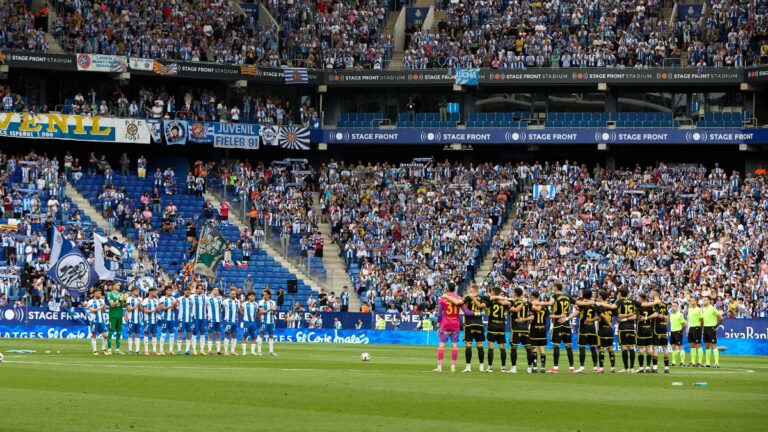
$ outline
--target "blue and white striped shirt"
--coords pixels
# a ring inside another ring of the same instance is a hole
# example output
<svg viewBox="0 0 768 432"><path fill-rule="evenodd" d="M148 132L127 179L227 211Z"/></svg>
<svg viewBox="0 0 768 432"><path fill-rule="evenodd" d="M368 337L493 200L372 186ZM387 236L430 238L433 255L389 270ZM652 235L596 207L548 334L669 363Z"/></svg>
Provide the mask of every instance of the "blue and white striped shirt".
<svg viewBox="0 0 768 432"><path fill-rule="evenodd" d="M255 302L246 301L243 305L243 322L258 322L258 314L259 305Z"/></svg>
<svg viewBox="0 0 768 432"><path fill-rule="evenodd" d="M240 302L236 299L226 298L223 302L224 321L230 323L234 323L238 322L238 314L240 306Z"/></svg>
<svg viewBox="0 0 768 432"><path fill-rule="evenodd" d="M275 314L272 309L276 307L276 302L273 300L259 300L259 308L264 311L264 315L262 315L264 324L275 324Z"/></svg>
<svg viewBox="0 0 768 432"><path fill-rule="evenodd" d="M193 310L194 318L198 320L202 320L207 319L207 312L206 314L208 296L204 294L199 295L195 294L190 297L193 303Z"/></svg>
<svg viewBox="0 0 768 432"><path fill-rule="evenodd" d="M87 302L86 308L96 310L95 314L89 311L89 318L91 323L106 323L105 315L100 309L106 304L104 299L95 300L97 299L92 299Z"/></svg>
<svg viewBox="0 0 768 432"><path fill-rule="evenodd" d="M153 325L157 323L158 317L161 313L159 312L144 312L145 319L145 323ZM143 300L142 305L145 309L154 310L158 307L159 303L158 299L147 298Z"/></svg>
<svg viewBox="0 0 768 432"><path fill-rule="evenodd" d="M178 318L179 322L186 323L192 322L194 316L192 310L193 307L192 302L192 298L183 296L178 299Z"/></svg>
<svg viewBox="0 0 768 432"><path fill-rule="evenodd" d="M126 301L126 308L136 308L128 312L128 317L127 322L130 324L142 324L142 312L138 307L140 304L140 299L136 297L129 297Z"/></svg>
<svg viewBox="0 0 768 432"><path fill-rule="evenodd" d="M160 319L171 322L175 320L174 308L172 308L176 299L172 296L165 296L160 299L160 303L165 309L161 314Z"/></svg>
<svg viewBox="0 0 768 432"><path fill-rule="evenodd" d="M214 323L218 323L222 321L222 301L221 297L209 297L207 302L208 306L207 312L210 321Z"/></svg>

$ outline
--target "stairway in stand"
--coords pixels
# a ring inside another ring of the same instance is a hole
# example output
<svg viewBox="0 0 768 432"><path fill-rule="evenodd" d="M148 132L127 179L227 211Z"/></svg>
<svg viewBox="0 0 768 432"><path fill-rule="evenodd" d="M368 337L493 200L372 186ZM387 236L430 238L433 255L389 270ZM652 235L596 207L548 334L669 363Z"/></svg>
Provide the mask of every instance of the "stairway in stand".
<svg viewBox="0 0 768 432"><path fill-rule="evenodd" d="M330 223L324 222L318 222L318 229L323 237L324 249L323 264L326 270L327 290L335 292L337 297L342 290L342 286L347 286L349 295L349 312L356 312L360 311L361 301L356 291L354 291L351 279L347 271L344 261L340 256L341 250L338 245L332 242L331 235L331 228ZM313 210L320 221L321 211L319 200L319 193L315 192L313 195Z"/></svg>
<svg viewBox="0 0 768 432"><path fill-rule="evenodd" d="M490 272L493 266L493 259L496 254L492 246L491 248L485 256L479 267L477 272L475 273L474 282L480 285ZM510 210L508 218L498 233L502 239L508 236L512 229L512 224L517 217L514 204Z"/></svg>

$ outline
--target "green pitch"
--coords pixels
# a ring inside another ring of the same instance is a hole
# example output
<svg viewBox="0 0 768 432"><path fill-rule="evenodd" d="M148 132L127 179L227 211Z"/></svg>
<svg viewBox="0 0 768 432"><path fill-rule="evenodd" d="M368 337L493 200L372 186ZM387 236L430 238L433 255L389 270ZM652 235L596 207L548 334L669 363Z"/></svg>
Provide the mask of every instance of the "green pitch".
<svg viewBox="0 0 768 432"><path fill-rule="evenodd" d="M500 374L497 353L495 374L432 373L436 349L423 347L277 344L278 357L198 357L92 356L89 341L4 340L0 340L0 352L5 353L5 362L0 365L0 399L2 406L1 431L214 431L294 430L309 431L450 431L629 431L652 430L679 431L764 431L768 422L768 358L721 355L722 370L674 368L670 375L600 375ZM10 349L34 349L38 353L23 355L6 353ZM365 364L358 359L362 351L370 352L372 360ZM692 386L701 380L709 383L706 389ZM463 348L460 352L459 367L463 368ZM671 385L675 381L685 383L682 387Z"/></svg>

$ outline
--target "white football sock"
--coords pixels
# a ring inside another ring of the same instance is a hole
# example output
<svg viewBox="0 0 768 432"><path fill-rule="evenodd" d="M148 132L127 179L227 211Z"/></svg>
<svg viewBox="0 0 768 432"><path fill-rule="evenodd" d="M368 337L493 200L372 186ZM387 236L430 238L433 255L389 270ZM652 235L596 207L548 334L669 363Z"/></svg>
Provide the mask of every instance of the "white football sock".
<svg viewBox="0 0 768 432"><path fill-rule="evenodd" d="M193 337L191 343L192 343L192 347L193 351L196 351L197 349L197 337Z"/></svg>
<svg viewBox="0 0 768 432"><path fill-rule="evenodd" d="M220 353L221 351L221 342L222 341L218 340L216 342L216 349L217 353Z"/></svg>
<svg viewBox="0 0 768 432"><path fill-rule="evenodd" d="M92 338L91 340L92 348L94 352L97 351L97 343L95 338Z"/></svg>
<svg viewBox="0 0 768 432"><path fill-rule="evenodd" d="M251 353L254 353L255 351L255 344L253 343L251 343Z"/></svg>
<svg viewBox="0 0 768 432"><path fill-rule="evenodd" d="M269 344L269 352L272 353L274 352L274 339L270 338L268 342Z"/></svg>
<svg viewBox="0 0 768 432"><path fill-rule="evenodd" d="M152 350L153 352L157 352L157 339L158 338L154 337L152 339Z"/></svg>
<svg viewBox="0 0 768 432"><path fill-rule="evenodd" d="M258 352L260 353L261 352L262 342L262 338L260 335L257 339Z"/></svg>
<svg viewBox="0 0 768 432"><path fill-rule="evenodd" d="M128 352L132 352L133 343L133 339L129 337L128 338Z"/></svg>
<svg viewBox="0 0 768 432"><path fill-rule="evenodd" d="M225 338L224 341L224 350L225 352L229 351L229 339Z"/></svg>

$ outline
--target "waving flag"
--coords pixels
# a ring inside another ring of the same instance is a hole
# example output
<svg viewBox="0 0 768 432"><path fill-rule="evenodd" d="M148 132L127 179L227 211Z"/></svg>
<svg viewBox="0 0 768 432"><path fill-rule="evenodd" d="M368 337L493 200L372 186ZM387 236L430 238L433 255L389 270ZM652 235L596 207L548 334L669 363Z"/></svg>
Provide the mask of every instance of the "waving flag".
<svg viewBox="0 0 768 432"><path fill-rule="evenodd" d="M160 143L162 140L162 120L151 119L147 121L147 125L149 129L152 142L156 143Z"/></svg>
<svg viewBox="0 0 768 432"><path fill-rule="evenodd" d="M176 63L172 63L165 65L158 61L154 61L153 66L153 73L166 76L172 76L178 74L178 66Z"/></svg>
<svg viewBox="0 0 768 432"><path fill-rule="evenodd" d="M278 143L281 148L300 150L309 150L310 132L308 128L288 127L280 127L279 134Z"/></svg>
<svg viewBox="0 0 768 432"><path fill-rule="evenodd" d="M536 200L540 199L547 200L553 199L556 193L555 186L551 184L546 185L536 184L533 190L533 199Z"/></svg>
<svg viewBox="0 0 768 432"><path fill-rule="evenodd" d="M114 280L116 275L116 271L119 270L123 258L125 245L94 232L94 248L95 270L100 280Z"/></svg>
<svg viewBox="0 0 768 432"><path fill-rule="evenodd" d="M308 83L308 74L307 69L303 68L290 68L286 69L283 69L283 72L285 80L285 84L304 84Z"/></svg>
<svg viewBox="0 0 768 432"><path fill-rule="evenodd" d="M48 277L68 291L74 299L80 298L94 285L98 282L99 278L94 269L89 263L80 249L75 246L66 253L61 255L57 262L48 270Z"/></svg>
<svg viewBox="0 0 768 432"><path fill-rule="evenodd" d="M261 73L260 72L257 66L253 65L240 65L240 71L241 75L252 76L257 76Z"/></svg>
<svg viewBox="0 0 768 432"><path fill-rule="evenodd" d="M194 272L211 277L215 277L215 272L217 264L222 260L225 244L225 240L221 233L211 225L205 225L202 231L199 240L195 259Z"/></svg>
<svg viewBox="0 0 768 432"><path fill-rule="evenodd" d="M260 134L263 146L274 146L278 145L279 129L281 129L277 126L269 126L260 128Z"/></svg>
<svg viewBox="0 0 768 432"><path fill-rule="evenodd" d="M75 244L71 241L64 239L60 231L54 227L52 228L53 232L51 248L51 254L49 258L49 266L53 266L59 259L62 255L66 255L69 251L75 247Z"/></svg>

